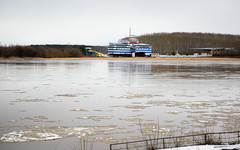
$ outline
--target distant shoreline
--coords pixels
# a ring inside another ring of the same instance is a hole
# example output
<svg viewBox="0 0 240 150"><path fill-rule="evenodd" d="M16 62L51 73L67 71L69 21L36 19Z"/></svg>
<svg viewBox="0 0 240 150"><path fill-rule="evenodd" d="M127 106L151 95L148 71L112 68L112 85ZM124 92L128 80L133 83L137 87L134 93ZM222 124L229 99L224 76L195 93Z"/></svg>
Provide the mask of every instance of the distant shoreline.
<svg viewBox="0 0 240 150"><path fill-rule="evenodd" d="M1 60L35 60L145 60L143 61L152 60L203 60L201 61L207 60L224 61L240 61L240 58L221 57L169 57L151 58L152 57L148 58L142 57L144 58L139 57L135 58L129 57L115 57L111 58L93 57L73 57L55 58L49 58L31 57L10 57L8 58L0 57Z"/></svg>

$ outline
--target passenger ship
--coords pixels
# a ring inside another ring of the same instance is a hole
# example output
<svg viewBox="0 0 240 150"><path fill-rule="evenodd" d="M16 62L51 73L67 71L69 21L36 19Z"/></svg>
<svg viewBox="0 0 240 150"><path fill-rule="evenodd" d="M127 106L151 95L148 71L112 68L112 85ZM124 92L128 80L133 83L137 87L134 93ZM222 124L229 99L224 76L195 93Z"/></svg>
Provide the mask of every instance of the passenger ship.
<svg viewBox="0 0 240 150"><path fill-rule="evenodd" d="M119 40L119 43L109 43L108 50L108 55L111 56L115 57L118 56L122 56L143 57L148 56L150 57L152 52L152 48L151 45L147 44L139 43L138 39L134 37L127 37Z"/></svg>

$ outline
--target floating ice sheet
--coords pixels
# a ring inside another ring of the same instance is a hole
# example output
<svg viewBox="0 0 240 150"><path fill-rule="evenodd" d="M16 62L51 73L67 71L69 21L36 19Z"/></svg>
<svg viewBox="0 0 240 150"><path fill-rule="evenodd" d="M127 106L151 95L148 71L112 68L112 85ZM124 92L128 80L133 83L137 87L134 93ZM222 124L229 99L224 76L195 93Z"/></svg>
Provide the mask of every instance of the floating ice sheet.
<svg viewBox="0 0 240 150"><path fill-rule="evenodd" d="M62 137L57 134L51 133L43 133L35 131L14 131L7 134L4 134L2 138L1 136L1 141L4 142L23 142L40 141L49 140L53 140L61 138Z"/></svg>
<svg viewBox="0 0 240 150"><path fill-rule="evenodd" d="M104 135L108 135L109 133L110 132L120 128L115 125L111 125L107 126L96 126L76 127L64 127L60 126L44 127L46 126L37 127L27 128L32 130L27 130L13 131L9 133L3 134L3 135L0 140L0 142L14 143L15 142L28 142L37 141L54 140L66 137L74 136L80 138L97 135L103 136Z"/></svg>

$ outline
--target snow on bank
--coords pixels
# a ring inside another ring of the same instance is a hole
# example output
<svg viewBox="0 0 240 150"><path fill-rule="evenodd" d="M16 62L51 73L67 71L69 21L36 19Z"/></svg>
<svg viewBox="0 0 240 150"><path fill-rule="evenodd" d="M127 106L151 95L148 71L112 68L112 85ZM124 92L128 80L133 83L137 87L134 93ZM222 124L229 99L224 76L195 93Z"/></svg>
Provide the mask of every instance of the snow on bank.
<svg viewBox="0 0 240 150"><path fill-rule="evenodd" d="M167 150L240 150L240 144L238 145L205 145L195 146L183 147L168 149L164 149Z"/></svg>

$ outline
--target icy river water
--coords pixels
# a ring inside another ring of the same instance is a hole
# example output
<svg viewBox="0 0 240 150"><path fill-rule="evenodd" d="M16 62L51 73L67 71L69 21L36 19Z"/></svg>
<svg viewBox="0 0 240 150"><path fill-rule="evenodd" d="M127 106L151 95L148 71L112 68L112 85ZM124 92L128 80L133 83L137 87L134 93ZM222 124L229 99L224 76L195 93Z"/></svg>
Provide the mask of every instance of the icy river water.
<svg viewBox="0 0 240 150"><path fill-rule="evenodd" d="M145 133L151 134L159 125L159 131L162 136L173 136L190 134L208 130L212 132L240 130L240 61L210 61L188 60L160 60L156 61L130 60L0 60L0 150L43 150L71 150L77 142L78 138L84 138L93 142L93 149L109 149L109 143L137 140L141 138L140 128Z"/></svg>

